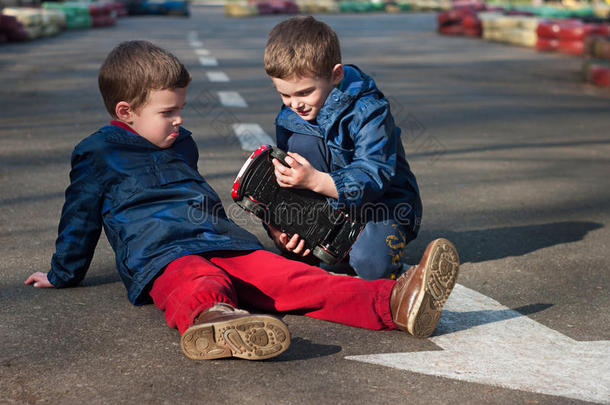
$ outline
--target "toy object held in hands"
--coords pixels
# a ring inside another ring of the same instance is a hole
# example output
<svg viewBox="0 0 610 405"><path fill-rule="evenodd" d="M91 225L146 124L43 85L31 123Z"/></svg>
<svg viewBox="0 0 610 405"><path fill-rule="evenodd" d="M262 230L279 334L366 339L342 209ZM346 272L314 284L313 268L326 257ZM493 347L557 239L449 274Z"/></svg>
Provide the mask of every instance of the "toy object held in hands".
<svg viewBox="0 0 610 405"><path fill-rule="evenodd" d="M310 249L315 257L328 264L335 264L344 258L364 227L364 224L351 218L346 212L333 208L324 196L309 190L280 187L277 183L272 162L274 158L286 166L290 166L285 161L287 154L278 148L263 144L256 150L243 165L235 180L231 193L232 198L240 207L262 219L266 223L291 236L297 233L305 242L305 248Z"/></svg>

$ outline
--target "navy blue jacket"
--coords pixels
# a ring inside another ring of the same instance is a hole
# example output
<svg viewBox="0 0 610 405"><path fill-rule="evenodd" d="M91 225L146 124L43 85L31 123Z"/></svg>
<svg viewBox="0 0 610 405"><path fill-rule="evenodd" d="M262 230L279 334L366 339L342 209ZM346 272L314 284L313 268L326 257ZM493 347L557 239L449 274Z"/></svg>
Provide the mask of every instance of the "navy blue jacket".
<svg viewBox="0 0 610 405"><path fill-rule="evenodd" d="M326 147L329 158L330 173L338 192L338 199L328 199L335 206L363 213L366 220L396 219L413 237L418 233L422 212L422 205L416 180L410 169L400 137L400 129L395 126L388 101L374 83L373 79L352 65L344 65L344 79L339 86L331 91L316 118L316 124L306 121L288 107L283 106L276 119L276 134L278 147L298 153L307 158L308 150L290 150L290 138L294 136L311 136L319 138Z"/></svg>
<svg viewBox="0 0 610 405"><path fill-rule="evenodd" d="M228 219L218 196L197 171L198 149L188 130L180 128L179 136L171 148L161 149L140 136L114 125L107 125L78 144L72 155L71 183L67 189L59 227L59 233L48 279L57 288L72 286L81 282L88 269L103 226L107 238L115 253L117 267L131 303L140 304L150 301L147 288L158 273L170 262L182 256L220 250L253 250L263 248L255 237Z"/></svg>

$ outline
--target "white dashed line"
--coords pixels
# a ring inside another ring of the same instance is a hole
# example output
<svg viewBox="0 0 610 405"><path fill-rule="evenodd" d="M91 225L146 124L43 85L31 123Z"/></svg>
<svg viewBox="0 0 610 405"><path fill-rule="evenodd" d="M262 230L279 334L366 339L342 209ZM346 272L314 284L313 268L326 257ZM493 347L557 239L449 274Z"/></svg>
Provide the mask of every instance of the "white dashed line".
<svg viewBox="0 0 610 405"><path fill-rule="evenodd" d="M244 123L239 124L233 124L234 132L240 142L242 149L248 151L253 151L261 145L266 144L276 145L274 141L258 124Z"/></svg>
<svg viewBox="0 0 610 405"><path fill-rule="evenodd" d="M224 72L220 71L210 71L206 73L209 81L214 82L230 82L229 78Z"/></svg>
<svg viewBox="0 0 610 405"><path fill-rule="evenodd" d="M208 56L210 55L210 51L206 49L194 49L195 53L199 56Z"/></svg>
<svg viewBox="0 0 610 405"><path fill-rule="evenodd" d="M242 108L247 107L247 103L241 96L238 92L232 91L219 91L218 94L221 104L226 107L240 107Z"/></svg>
<svg viewBox="0 0 610 405"><path fill-rule="evenodd" d="M203 66L218 66L218 62L216 58L215 57L205 56L200 56L199 59L200 64Z"/></svg>
<svg viewBox="0 0 610 405"><path fill-rule="evenodd" d="M203 47L203 43L201 41L194 39L196 40L189 40L189 45L193 48L199 48Z"/></svg>

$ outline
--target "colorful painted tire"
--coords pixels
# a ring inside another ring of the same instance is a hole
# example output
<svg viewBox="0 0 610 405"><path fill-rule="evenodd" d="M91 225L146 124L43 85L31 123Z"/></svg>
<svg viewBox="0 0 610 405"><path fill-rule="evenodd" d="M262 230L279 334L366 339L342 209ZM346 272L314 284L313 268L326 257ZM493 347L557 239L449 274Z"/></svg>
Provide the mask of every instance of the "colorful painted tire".
<svg viewBox="0 0 610 405"><path fill-rule="evenodd" d="M40 27L42 24L42 14L39 9L29 8L7 7L2 10L2 14L15 17L24 27Z"/></svg>
<svg viewBox="0 0 610 405"><path fill-rule="evenodd" d="M567 19L565 20L542 20L539 24L537 30L536 30L538 37L547 38L554 38L559 39L560 32L563 27L573 26L581 24L579 20Z"/></svg>
<svg viewBox="0 0 610 405"><path fill-rule="evenodd" d="M596 33L597 26L593 24L584 24L580 23L582 24L566 25L561 27L559 33L559 39L563 41L582 41L589 35Z"/></svg>
<svg viewBox="0 0 610 405"><path fill-rule="evenodd" d="M571 41L560 40L559 42L558 51L562 53L574 55L582 55L584 52L584 41L581 40Z"/></svg>
<svg viewBox="0 0 610 405"><path fill-rule="evenodd" d="M481 37L482 35L482 29L479 25L479 27L466 27L465 30L465 34L466 36L475 37Z"/></svg>
<svg viewBox="0 0 610 405"><path fill-rule="evenodd" d="M254 16L258 15L258 10L256 6L249 5L245 2L241 3L229 3L225 4L225 15L232 17L243 17Z"/></svg>
<svg viewBox="0 0 610 405"><path fill-rule="evenodd" d="M482 24L480 20L476 15L472 14L473 15L468 15L464 16L462 20L462 24L465 28L469 29L478 30L480 31L482 28Z"/></svg>
<svg viewBox="0 0 610 405"><path fill-rule="evenodd" d="M610 62L593 59L586 59L583 63L583 71L585 80L589 82L598 86L606 87L610 87Z"/></svg>
<svg viewBox="0 0 610 405"><path fill-rule="evenodd" d="M92 27L96 28L101 27L105 27L112 26L116 24L116 20L114 16L110 15L99 15L101 16L96 16L92 17Z"/></svg>
<svg viewBox="0 0 610 405"><path fill-rule="evenodd" d="M557 51L559 47L559 40L554 38L550 38L538 37L535 48L539 51L545 52L552 51Z"/></svg>

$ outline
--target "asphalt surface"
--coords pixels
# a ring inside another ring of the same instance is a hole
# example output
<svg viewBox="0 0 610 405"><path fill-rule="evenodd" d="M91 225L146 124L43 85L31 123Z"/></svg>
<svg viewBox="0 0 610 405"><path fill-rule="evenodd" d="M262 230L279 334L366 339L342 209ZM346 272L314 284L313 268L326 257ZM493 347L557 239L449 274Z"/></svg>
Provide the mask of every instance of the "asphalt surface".
<svg viewBox="0 0 610 405"><path fill-rule="evenodd" d="M227 19L219 8L194 7L192 17L126 17L113 28L67 32L57 37L28 43L0 45L0 364L0 403L104 404L109 403L384 404L513 403L558 404L585 403L576 399L422 374L345 359L355 355L443 350L428 339L418 340L399 332L373 332L292 315L284 316L294 338L290 349L274 359L257 363L240 360L190 361L180 351L178 332L165 326L163 314L153 306L132 307L115 269L113 254L103 236L88 274L81 287L61 290L39 290L22 284L33 271L47 271L52 256L73 145L109 120L97 90L97 69L108 51L124 39L149 39L170 50L183 60L194 77L187 98L184 126L193 131L200 148L199 169L229 207L231 183L247 155L232 134L231 123L258 123L271 135L280 100L265 75L261 62L267 33L283 16ZM419 238L409 246L405 261L416 264L428 241L443 235L455 242L463 261L458 283L485 295L547 327L579 342L609 340L610 162L610 92L584 84L579 77L580 59L464 38L439 37L435 32L434 14L323 15L319 17L333 26L342 40L344 63L354 63L373 76L392 103L396 120L403 128L408 158L418 178L424 203L424 219ZM218 68L232 78L230 83L210 83L188 39L196 35L219 62ZM249 108L226 108L219 105L216 90L240 91ZM272 248L257 222L241 218L245 226Z"/></svg>

